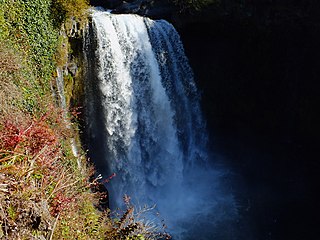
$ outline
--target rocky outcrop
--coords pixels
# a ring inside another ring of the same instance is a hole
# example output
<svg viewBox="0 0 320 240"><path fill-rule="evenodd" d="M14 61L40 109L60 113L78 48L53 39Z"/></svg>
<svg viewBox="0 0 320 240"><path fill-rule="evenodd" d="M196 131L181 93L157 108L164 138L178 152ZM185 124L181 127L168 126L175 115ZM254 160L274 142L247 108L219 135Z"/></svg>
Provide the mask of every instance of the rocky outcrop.
<svg viewBox="0 0 320 240"><path fill-rule="evenodd" d="M172 15L178 9L174 6L172 2L167 0L129 0L125 1L117 0L110 0L104 1L94 0L90 3L95 6L100 6L112 10L113 13L121 14L128 13L132 13L153 18L165 18Z"/></svg>
<svg viewBox="0 0 320 240"><path fill-rule="evenodd" d="M111 12L115 13L137 13L142 12L146 9L147 3L153 1L135 0L137 1L127 2L125 2Z"/></svg>

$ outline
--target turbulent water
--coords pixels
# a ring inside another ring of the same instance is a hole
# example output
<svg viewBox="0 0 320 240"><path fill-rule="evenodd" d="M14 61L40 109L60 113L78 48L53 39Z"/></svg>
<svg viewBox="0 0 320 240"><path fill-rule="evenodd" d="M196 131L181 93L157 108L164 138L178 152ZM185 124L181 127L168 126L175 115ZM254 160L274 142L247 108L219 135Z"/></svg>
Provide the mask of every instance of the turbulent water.
<svg viewBox="0 0 320 240"><path fill-rule="evenodd" d="M209 168L207 146L207 136L199 105L199 96L193 78L193 74L183 49L179 36L171 24L163 20L155 21L135 15L114 15L101 11L92 11L92 21L85 37L85 48L87 67L86 98L88 142L89 152L98 169L106 179L115 172L115 177L107 184L112 208L123 206L123 195L130 196L132 203L138 206L149 205L156 205L156 209L166 222L176 239L194 239L195 233L199 239L207 239L215 234L211 227L223 221L228 221L235 213L232 196L223 192L219 182L223 172ZM207 229L201 229L204 225Z"/></svg>

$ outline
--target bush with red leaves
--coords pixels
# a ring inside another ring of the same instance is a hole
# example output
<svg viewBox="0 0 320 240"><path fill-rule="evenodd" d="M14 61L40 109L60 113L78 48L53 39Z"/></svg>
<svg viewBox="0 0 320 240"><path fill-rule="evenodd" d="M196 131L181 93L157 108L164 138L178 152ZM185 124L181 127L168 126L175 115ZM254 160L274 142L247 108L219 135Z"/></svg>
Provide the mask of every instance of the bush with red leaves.
<svg viewBox="0 0 320 240"><path fill-rule="evenodd" d="M51 204L50 211L50 212L52 216L56 216L61 212L68 208L68 207L70 204L70 203L74 202L74 198L68 197L67 197L62 193L58 193L53 199Z"/></svg>
<svg viewBox="0 0 320 240"><path fill-rule="evenodd" d="M46 147L49 152L53 152L57 145L58 141L58 136L50 127L46 122L46 117L43 117L38 120L30 120L23 123L7 120L3 123L2 128L0 132L0 147L2 150L20 152L27 154L32 156L38 153Z"/></svg>
<svg viewBox="0 0 320 240"><path fill-rule="evenodd" d="M9 120L4 123L0 133L0 138L1 140L0 147L5 150L12 151L24 149L30 154L32 155L37 153L46 146L54 146L58 143L58 138L52 129L46 124L45 119L42 118L39 120L28 121L27 128L25 123L23 124L15 123Z"/></svg>

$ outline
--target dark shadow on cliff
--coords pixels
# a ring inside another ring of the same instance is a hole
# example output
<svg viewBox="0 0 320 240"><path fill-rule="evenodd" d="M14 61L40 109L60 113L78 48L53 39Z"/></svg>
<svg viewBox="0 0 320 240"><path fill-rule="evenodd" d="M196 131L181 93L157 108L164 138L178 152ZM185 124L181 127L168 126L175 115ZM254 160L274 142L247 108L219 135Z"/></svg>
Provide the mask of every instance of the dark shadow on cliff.
<svg viewBox="0 0 320 240"><path fill-rule="evenodd" d="M320 35L319 23L313 18L293 20L293 22L282 21L267 25L261 23L252 18L242 19L222 16L203 20L199 18L184 25L179 29L186 51L202 93L202 105L208 121L212 143L212 151L221 156L223 161L233 169L236 175L234 184L242 211L243 219L256 235L256 239L314 239L318 234L315 209L317 209L316 192L319 187L317 174L320 168L317 153L318 122L316 120L319 99L320 53L319 49Z"/></svg>

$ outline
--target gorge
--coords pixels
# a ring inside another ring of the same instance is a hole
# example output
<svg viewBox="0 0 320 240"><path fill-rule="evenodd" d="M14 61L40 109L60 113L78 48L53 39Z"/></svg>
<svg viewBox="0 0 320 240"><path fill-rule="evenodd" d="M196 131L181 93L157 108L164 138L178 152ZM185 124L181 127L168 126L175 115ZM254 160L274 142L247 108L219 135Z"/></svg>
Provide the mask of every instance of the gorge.
<svg viewBox="0 0 320 240"><path fill-rule="evenodd" d="M166 239L170 233L176 239L255 240L286 240L317 239L319 235L318 219L319 159L319 130L320 20L319 16L320 2L315 0L264 0L260 1L242 0L91 0L90 4L112 9L112 15L99 8L92 11L87 0L1 0L0 9L0 239Z"/></svg>
<svg viewBox="0 0 320 240"><path fill-rule="evenodd" d="M135 15L114 15L101 10L92 10L92 21L86 34L85 47L87 70L85 87L86 97L86 121L87 141L90 158L95 162L98 171L105 178L115 175L107 185L111 209L124 206L123 196L128 196L136 207L153 206L160 215L156 221L163 219L174 239L201 239L216 238L219 224L232 224L237 215L236 205L231 194L222 183L221 179L229 173L221 167L213 168L214 162L210 158L207 147L207 135L205 122L202 118L199 102L200 98L193 79L193 74L186 57L178 34L171 24L163 20L155 21ZM221 239L235 234L231 228L224 232L219 230ZM207 226L200 231L200 226Z"/></svg>
<svg viewBox="0 0 320 240"><path fill-rule="evenodd" d="M316 173L319 168L316 158L317 127L316 118L316 89L319 72L319 52L317 44L319 40L319 21L316 13L320 5L312 0L305 3L291 2L276 3L272 0L259 3L244 1L243 5L230 1L222 1L220 8L208 8L197 14L184 14L167 17L178 29L188 57L194 70L197 84L202 94L201 106L208 124L208 131L210 136L209 147L214 154L214 158L230 165L236 176L232 185L242 213L242 218L239 226L243 235L238 239L300 239L307 236L311 238L316 235L314 207L316 207L314 189L318 187ZM295 230L288 232L288 228Z"/></svg>

